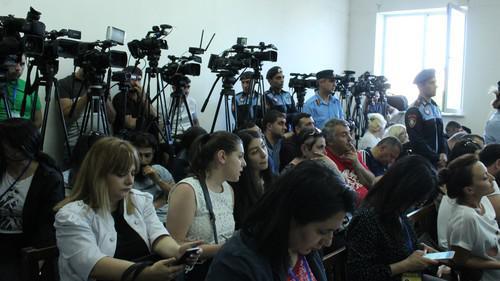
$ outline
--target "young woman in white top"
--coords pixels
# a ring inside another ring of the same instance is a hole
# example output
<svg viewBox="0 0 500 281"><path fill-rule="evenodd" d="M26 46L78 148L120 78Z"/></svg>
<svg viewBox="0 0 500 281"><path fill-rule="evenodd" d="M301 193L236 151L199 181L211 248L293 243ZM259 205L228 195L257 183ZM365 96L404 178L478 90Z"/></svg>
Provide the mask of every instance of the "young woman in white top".
<svg viewBox="0 0 500 281"><path fill-rule="evenodd" d="M466 154L450 162L447 168L441 170L439 174L441 183L446 184L448 196L455 200L452 204L450 217L447 224L447 232L448 246L456 252L453 260L455 264L467 269L478 269L483 271L481 281L500 280L500 230L495 219L495 211L486 196L493 192L493 184L494 178L474 154Z"/></svg>
<svg viewBox="0 0 500 281"><path fill-rule="evenodd" d="M153 203L153 198L150 194L133 189L135 170L140 167L137 151L129 142L111 137L105 137L94 144L87 154L78 173L71 195L56 206L57 212L55 222L57 245L60 251L59 260L60 279L65 281L104 280L173 280L183 269L183 265L175 265L175 260L196 243L190 243L180 246L171 237L156 215ZM150 254L154 253L164 258L148 266L132 262Z"/></svg>
<svg viewBox="0 0 500 281"><path fill-rule="evenodd" d="M202 256L204 260L212 258L219 250L224 242L232 236L235 226L233 214L234 202L234 196L231 186L225 181L238 182L241 173L246 164L244 158L244 150L240 138L234 134L220 131L212 134L203 135L197 138L191 147L191 156L190 163L192 171L195 176L187 178L179 182L169 194L168 208L166 225L168 230L177 241L203 240L208 244L200 245L203 250ZM193 271L185 276L190 280L204 280L208 267L209 262L205 262L204 265L197 265ZM202 187L205 183L212 204L215 221L215 232L205 199Z"/></svg>

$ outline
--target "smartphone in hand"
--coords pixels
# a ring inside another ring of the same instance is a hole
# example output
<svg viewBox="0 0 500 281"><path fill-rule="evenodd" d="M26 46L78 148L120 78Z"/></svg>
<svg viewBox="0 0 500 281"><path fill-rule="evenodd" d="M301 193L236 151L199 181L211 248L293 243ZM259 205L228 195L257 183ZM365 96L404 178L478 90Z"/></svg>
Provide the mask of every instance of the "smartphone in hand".
<svg viewBox="0 0 500 281"><path fill-rule="evenodd" d="M455 252L456 251L448 251L446 252L442 252L430 253L423 255L423 257L428 259L435 260L446 260L453 259Z"/></svg>
<svg viewBox="0 0 500 281"><path fill-rule="evenodd" d="M194 247L186 250L184 254L177 260L175 262L176 265L186 264L188 259L189 259L191 255L195 255L198 254L201 249L199 248L201 247Z"/></svg>

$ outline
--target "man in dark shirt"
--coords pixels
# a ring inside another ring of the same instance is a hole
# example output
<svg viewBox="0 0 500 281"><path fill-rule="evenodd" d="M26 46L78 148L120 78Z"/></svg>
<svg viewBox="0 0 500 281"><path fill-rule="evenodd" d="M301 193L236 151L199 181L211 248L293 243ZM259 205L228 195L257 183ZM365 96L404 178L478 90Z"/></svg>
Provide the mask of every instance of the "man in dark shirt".
<svg viewBox="0 0 500 281"><path fill-rule="evenodd" d="M382 176L386 172L389 167L399 156L402 150L402 146L398 139L394 137L386 137L379 142L375 147L371 148L367 148L361 151L363 156L362 157L363 162L367 165L370 171L376 176Z"/></svg>
<svg viewBox="0 0 500 281"><path fill-rule="evenodd" d="M268 151L268 156L269 166L271 171L274 175L278 175L280 170L280 152L282 145L282 140L286 130L286 123L285 114L280 112L276 110L269 110L265 115L263 119L262 126L263 127L265 140Z"/></svg>
<svg viewBox="0 0 500 281"><path fill-rule="evenodd" d="M298 137L301 131L306 128L315 129L315 122L310 114L301 112L296 114L292 120L292 127L293 133L291 136L285 137L280 153L280 169L282 169L296 157L299 155L299 141Z"/></svg>
<svg viewBox="0 0 500 281"><path fill-rule="evenodd" d="M63 113L67 129L69 146L72 151L77 142L80 135L81 130L84 125L84 112L90 99L88 82L85 77L85 73L83 68L79 68L76 72L60 80L58 85L60 106ZM113 124L116 114L115 110L112 104L110 97L108 97L105 103L105 107L107 118L107 123ZM91 128L90 121L86 128L86 133L95 130L104 133L102 123L98 124L101 130L97 130L97 128ZM87 116L87 120L94 120L97 125L97 118L94 118L94 114L91 114L91 116ZM65 154L64 156L66 164L69 160L69 155Z"/></svg>
<svg viewBox="0 0 500 281"><path fill-rule="evenodd" d="M413 151L416 154L422 155L438 167L445 167L447 160L447 145L443 130L443 123L440 110L437 105L432 99L436 94L436 81L434 69L424 69L415 78L414 82L418 87L420 94L418 98L414 103L407 111L405 115L405 123Z"/></svg>
<svg viewBox="0 0 500 281"><path fill-rule="evenodd" d="M124 69L124 71L132 74L132 77L130 81L130 90L126 93L122 91L113 97L113 105L116 111L116 118L113 126L113 130L115 134L123 133L127 131L132 131L144 129L154 134L154 130L148 130L148 122L156 118L157 114L156 110L149 102L142 90L141 82L142 76L142 71L138 68L133 66L129 66Z"/></svg>

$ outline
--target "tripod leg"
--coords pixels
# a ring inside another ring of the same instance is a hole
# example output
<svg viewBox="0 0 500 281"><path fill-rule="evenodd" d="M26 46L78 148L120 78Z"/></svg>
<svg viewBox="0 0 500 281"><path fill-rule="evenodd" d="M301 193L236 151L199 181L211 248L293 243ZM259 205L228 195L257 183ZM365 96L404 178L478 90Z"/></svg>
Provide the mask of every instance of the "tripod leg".
<svg viewBox="0 0 500 281"><path fill-rule="evenodd" d="M60 98L58 90L58 80L54 79L53 81L54 85L54 91L56 102L57 102L59 115L60 121L62 125L64 134L66 147L68 154L69 157L71 157L71 149L70 147L68 134L67 127L65 122L64 115L61 108L60 102Z"/></svg>
<svg viewBox="0 0 500 281"><path fill-rule="evenodd" d="M43 118L42 122L41 135L42 139L41 140L42 144L42 148L43 146L45 138L46 129L47 125L48 115L49 112L51 99L52 83L48 82L45 86L45 106ZM36 101L35 104L32 104L32 108L36 108ZM32 116L33 118L34 114L32 111ZM35 92L38 92L38 88L37 91Z"/></svg>
<svg viewBox="0 0 500 281"><path fill-rule="evenodd" d="M223 96L222 92L221 95L220 95L216 109L216 110L212 124L211 128L210 133L213 133L214 131L215 126L217 119L218 114L219 112L223 97Z"/></svg>
<svg viewBox="0 0 500 281"><path fill-rule="evenodd" d="M7 87L8 86L5 86L5 90L1 97L3 101L6 115L6 119L8 119L12 118L12 115L9 104L8 99L7 92L8 94Z"/></svg>

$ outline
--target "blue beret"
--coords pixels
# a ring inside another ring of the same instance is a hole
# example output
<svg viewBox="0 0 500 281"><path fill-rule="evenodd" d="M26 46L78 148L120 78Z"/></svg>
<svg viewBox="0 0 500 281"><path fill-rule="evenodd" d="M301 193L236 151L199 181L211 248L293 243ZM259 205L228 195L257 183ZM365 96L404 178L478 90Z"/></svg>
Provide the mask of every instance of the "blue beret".
<svg viewBox="0 0 500 281"><path fill-rule="evenodd" d="M240 80L252 79L251 78L253 77L254 73L253 71L247 71L243 72L240 76Z"/></svg>
<svg viewBox="0 0 500 281"><path fill-rule="evenodd" d="M277 66L273 66L275 67L270 68L267 73L266 75L266 79L271 79L277 74L282 72L282 71L281 67Z"/></svg>
<svg viewBox="0 0 500 281"><path fill-rule="evenodd" d="M417 74L413 82L413 83L418 85L419 84L423 83L432 78L435 78L435 69L425 69L423 70Z"/></svg>
<svg viewBox="0 0 500 281"><path fill-rule="evenodd" d="M332 70L323 70L321 71L316 73L316 79L334 79L334 71Z"/></svg>

